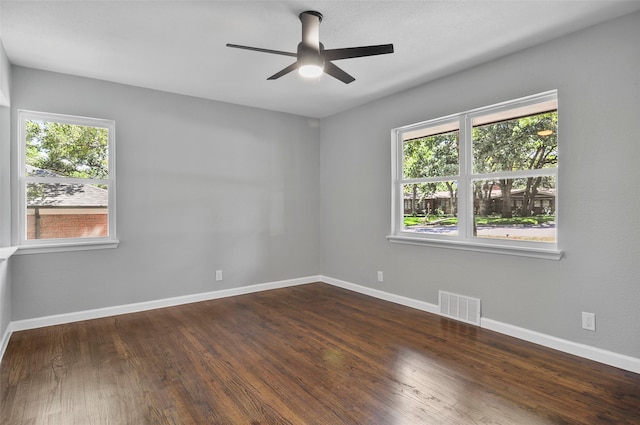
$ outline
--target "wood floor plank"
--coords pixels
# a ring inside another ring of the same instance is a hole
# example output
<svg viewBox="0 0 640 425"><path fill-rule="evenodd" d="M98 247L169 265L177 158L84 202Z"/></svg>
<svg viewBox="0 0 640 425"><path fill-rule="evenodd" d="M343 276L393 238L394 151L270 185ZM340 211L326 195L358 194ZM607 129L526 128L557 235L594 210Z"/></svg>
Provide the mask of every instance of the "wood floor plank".
<svg viewBox="0 0 640 425"><path fill-rule="evenodd" d="M324 424L527 424L640 424L640 375L610 367L448 319L320 283L13 333L0 368L0 423L8 425L125 424Z"/></svg>

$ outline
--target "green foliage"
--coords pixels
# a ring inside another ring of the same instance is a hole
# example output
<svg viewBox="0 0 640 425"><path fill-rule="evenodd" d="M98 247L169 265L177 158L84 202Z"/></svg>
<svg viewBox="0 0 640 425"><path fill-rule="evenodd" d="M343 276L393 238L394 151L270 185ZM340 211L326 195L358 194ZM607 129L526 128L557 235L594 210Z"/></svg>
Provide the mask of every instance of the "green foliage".
<svg viewBox="0 0 640 425"><path fill-rule="evenodd" d="M458 143L459 131L453 131L447 133L439 134L406 141L403 145L403 171L405 178L415 178L448 176L453 176L458 174Z"/></svg>
<svg viewBox="0 0 640 425"><path fill-rule="evenodd" d="M459 144L459 130L407 140L403 143L403 174L405 179L457 176L459 172L459 162L458 158ZM449 193L449 198L455 201L452 208L456 209L455 195L457 188L456 182L449 179L438 182L424 183L417 183L404 186L404 191L412 196L414 206L436 192L445 191Z"/></svg>
<svg viewBox="0 0 640 425"><path fill-rule="evenodd" d="M422 225L421 226L437 225L440 226L453 226L457 225L458 218L454 216L430 215L425 216L404 216L404 226L407 227Z"/></svg>
<svg viewBox="0 0 640 425"><path fill-rule="evenodd" d="M473 174L493 174L491 178L473 181L472 186L475 207L478 215L485 216L493 213L496 207L501 207L499 212L506 220L514 215L527 217L533 214L535 201L541 189L555 189L555 179L551 174L513 179L500 176L504 172L535 170L556 167L558 162L557 129L558 116L556 110L522 117L472 126L472 138ZM405 199L411 196L413 215L428 212L443 202L425 202L439 192L447 192L450 202L445 209L447 213L457 214L457 177L459 173L459 132L458 130L403 141L403 179L425 179L440 180L427 183L417 182L403 185ZM516 192L521 199L517 208L512 207L511 197ZM494 202L498 188L501 199L500 205ZM497 118L493 116L486 119Z"/></svg>
<svg viewBox="0 0 640 425"><path fill-rule="evenodd" d="M474 173L489 173L501 171L527 170L554 167L557 163L557 112L550 112L473 127L473 145ZM551 131L550 135L541 135L540 132L546 130Z"/></svg>
<svg viewBox="0 0 640 425"><path fill-rule="evenodd" d="M458 221L457 217L446 217L448 218L434 220L429 223L432 224L436 224L439 226L457 226Z"/></svg>
<svg viewBox="0 0 640 425"><path fill-rule="evenodd" d="M405 227L410 226L414 226L425 223L424 222L424 218L413 216L405 216L404 219L404 225Z"/></svg>
<svg viewBox="0 0 640 425"><path fill-rule="evenodd" d="M520 171L555 167L558 161L557 148L557 111L552 111L473 127L473 173L492 173L504 171ZM405 141L403 145L403 174L405 179L454 176L459 174L458 143L459 131L444 133ZM539 181L513 180L498 181L494 183L504 189L527 189L533 192L539 187L553 187L553 182L541 177ZM438 191L447 191L451 189L444 180L440 183L418 184L417 189L418 197L432 194ZM540 135L543 130L551 131L550 135Z"/></svg>
<svg viewBox="0 0 640 425"><path fill-rule="evenodd" d="M26 164L67 177L104 179L108 178L108 129L77 125L38 121L26 121Z"/></svg>
<svg viewBox="0 0 640 425"><path fill-rule="evenodd" d="M553 111L473 127L473 173L489 173L541 169L555 167L558 161L557 148L557 112ZM502 217L509 218L512 214L510 203L510 192L515 189L524 189L524 203L518 214L525 216L530 215L536 193L540 187L547 188L555 187L555 181L547 177L540 176L523 179L498 178L492 181L476 182L474 186L474 196L482 212L488 210L491 197L491 187L498 186L501 190L503 197Z"/></svg>

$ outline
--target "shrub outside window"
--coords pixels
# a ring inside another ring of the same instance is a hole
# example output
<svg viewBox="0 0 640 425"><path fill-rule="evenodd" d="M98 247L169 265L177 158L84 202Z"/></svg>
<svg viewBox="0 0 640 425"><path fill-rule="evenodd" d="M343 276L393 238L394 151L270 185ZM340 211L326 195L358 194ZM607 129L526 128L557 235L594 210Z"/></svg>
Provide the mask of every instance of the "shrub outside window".
<svg viewBox="0 0 640 425"><path fill-rule="evenodd" d="M558 120L557 91L552 91L536 95L399 128L392 130L392 231L388 238L391 241L557 259L561 257L557 241Z"/></svg>
<svg viewBox="0 0 640 425"><path fill-rule="evenodd" d="M20 110L19 117L18 151L19 155L19 201L17 241L21 249L33 252L32 248L41 248L39 252L45 252L49 248L74 246L78 249L105 247L114 247L117 242L115 235L115 122L108 120Z"/></svg>

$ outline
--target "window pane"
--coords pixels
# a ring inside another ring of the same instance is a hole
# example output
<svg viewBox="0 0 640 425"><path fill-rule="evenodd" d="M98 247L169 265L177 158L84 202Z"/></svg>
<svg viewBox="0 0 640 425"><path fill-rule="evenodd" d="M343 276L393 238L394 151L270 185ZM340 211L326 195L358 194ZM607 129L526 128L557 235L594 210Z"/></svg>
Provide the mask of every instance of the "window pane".
<svg viewBox="0 0 640 425"><path fill-rule="evenodd" d="M542 176L529 178L511 179L479 180L473 181L474 209L474 236L485 238L491 238L556 243L556 237L556 182L554 176Z"/></svg>
<svg viewBox="0 0 640 425"><path fill-rule="evenodd" d="M403 146L403 174L405 179L447 176L455 176L459 174L458 157L458 145L459 131L456 130L438 134L404 141Z"/></svg>
<svg viewBox="0 0 640 425"><path fill-rule="evenodd" d="M420 184L403 184L403 214L404 218L403 231L408 232L447 235L454 236L458 234L457 221L457 208L458 202L456 181L441 182Z"/></svg>
<svg viewBox="0 0 640 425"><path fill-rule="evenodd" d="M28 240L39 239L90 238L108 236L108 188L103 185L71 184L49 184L27 183L27 198L26 236Z"/></svg>
<svg viewBox="0 0 640 425"><path fill-rule="evenodd" d="M557 167L557 111L553 111L474 126L472 144L474 164L473 173L484 173L549 168ZM474 121L483 121L487 117L477 117Z"/></svg>
<svg viewBox="0 0 640 425"><path fill-rule="evenodd" d="M103 179L108 178L108 129L97 127L31 120L27 120L25 124L26 138L26 175L31 176L88 178Z"/></svg>

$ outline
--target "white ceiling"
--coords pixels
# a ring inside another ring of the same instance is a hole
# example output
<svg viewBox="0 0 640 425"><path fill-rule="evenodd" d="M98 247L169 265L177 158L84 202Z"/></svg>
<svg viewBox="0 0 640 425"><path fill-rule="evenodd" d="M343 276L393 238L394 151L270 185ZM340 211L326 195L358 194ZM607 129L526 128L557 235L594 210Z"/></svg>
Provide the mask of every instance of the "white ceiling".
<svg viewBox="0 0 640 425"><path fill-rule="evenodd" d="M640 1L595 0L533 1L522 0L478 1L176 1L48 1L0 0L0 35L11 64L93 78L318 118L323 118L387 95L408 89L434 79L640 9ZM319 36L326 49L393 43L395 54L339 61L335 63L355 77L357 81L346 85L326 75L317 80L304 80L294 72L272 82L265 79L293 62L294 58L228 48L224 44L231 43L295 52L301 37L301 26L297 15L304 10L317 10L324 15Z"/></svg>

